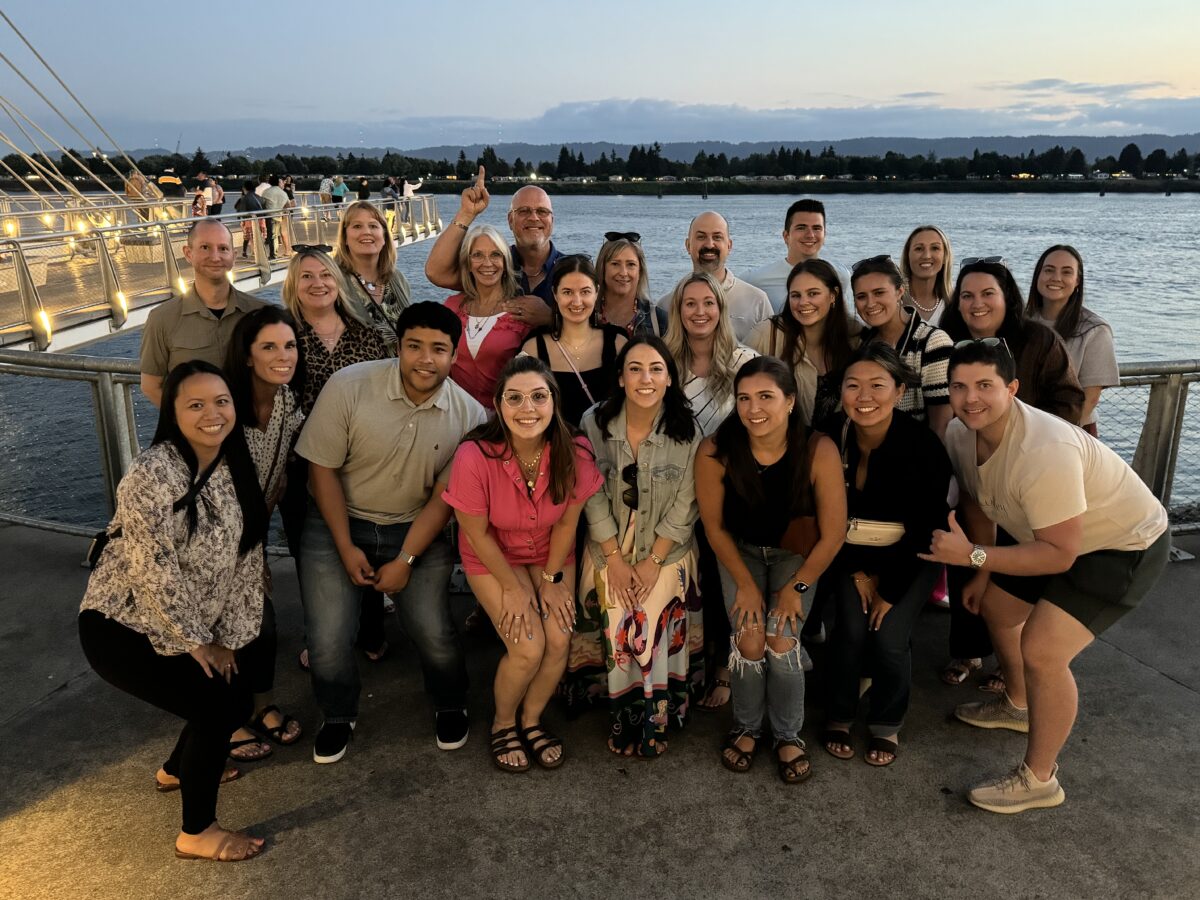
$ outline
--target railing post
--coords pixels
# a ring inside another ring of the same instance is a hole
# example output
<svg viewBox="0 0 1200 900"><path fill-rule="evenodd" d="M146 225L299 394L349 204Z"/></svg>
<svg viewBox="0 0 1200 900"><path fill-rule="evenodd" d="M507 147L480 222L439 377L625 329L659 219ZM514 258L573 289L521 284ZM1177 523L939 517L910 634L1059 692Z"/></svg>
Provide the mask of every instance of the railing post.
<svg viewBox="0 0 1200 900"><path fill-rule="evenodd" d="M112 319L111 328L115 331L122 327L126 321L128 309L126 299L120 288L116 271L105 238L101 235L97 235L98 252L97 256L100 269L104 293L110 308L110 312Z"/></svg>
<svg viewBox="0 0 1200 900"><path fill-rule="evenodd" d="M1157 381L1151 385L1144 424L1133 459L1132 467L1160 501L1166 506L1169 501L1171 484L1182 426L1187 387L1180 374L1169 374L1164 381Z"/></svg>
<svg viewBox="0 0 1200 900"><path fill-rule="evenodd" d="M168 224L159 224L162 247L164 267L164 273L168 290L173 294L180 295L185 292L181 287L181 277L170 236Z"/></svg>
<svg viewBox="0 0 1200 900"><path fill-rule="evenodd" d="M38 350L45 351L49 347L52 337L52 327L48 313L44 310L21 246L16 241L9 241L9 245L13 254L14 268L17 278L18 290L25 319L30 325L34 342Z"/></svg>
<svg viewBox="0 0 1200 900"><path fill-rule="evenodd" d="M128 445L122 439L119 421L124 418L122 409L119 417L116 403L114 378L109 372L98 373L93 394L97 412L96 423L101 452L101 463L105 481L106 495L110 514L115 511L116 490L126 470Z"/></svg>
<svg viewBox="0 0 1200 900"><path fill-rule="evenodd" d="M260 286L264 286L270 281L270 263L263 231L265 224L265 219L257 218L253 220L252 234L255 262L259 272Z"/></svg>

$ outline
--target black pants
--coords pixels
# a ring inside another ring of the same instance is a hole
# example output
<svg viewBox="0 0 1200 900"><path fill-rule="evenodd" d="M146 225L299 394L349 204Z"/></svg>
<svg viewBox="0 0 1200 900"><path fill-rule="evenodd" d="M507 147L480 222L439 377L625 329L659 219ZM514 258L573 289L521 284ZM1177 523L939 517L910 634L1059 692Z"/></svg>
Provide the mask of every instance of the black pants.
<svg viewBox="0 0 1200 900"><path fill-rule="evenodd" d="M123 691L186 721L173 751L163 769L180 780L182 802L182 832L198 835L216 820L217 795L232 733L251 716L253 704L247 678L236 673L229 684L218 676L210 678L191 655L163 656L156 653L147 637L93 610L84 610L79 617L80 642L88 662L101 678Z"/></svg>
<svg viewBox="0 0 1200 900"><path fill-rule="evenodd" d="M721 581L716 557L708 541L701 522L697 521L695 528L698 551L698 578L702 604L703 625L705 642L705 655L710 659L709 670L726 666L730 651L730 639L731 631L728 614L725 606Z"/></svg>
<svg viewBox="0 0 1200 900"><path fill-rule="evenodd" d="M270 596L264 596L263 618L259 636L249 643L235 652L235 656L240 676L253 694L264 694L273 691L276 665L277 644L276 615Z"/></svg>

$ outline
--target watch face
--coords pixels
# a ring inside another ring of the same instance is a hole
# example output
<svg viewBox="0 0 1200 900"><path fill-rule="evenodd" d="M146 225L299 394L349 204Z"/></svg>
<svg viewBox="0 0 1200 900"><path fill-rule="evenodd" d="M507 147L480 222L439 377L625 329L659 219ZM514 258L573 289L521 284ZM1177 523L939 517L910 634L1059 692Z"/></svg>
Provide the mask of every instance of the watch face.
<svg viewBox="0 0 1200 900"><path fill-rule="evenodd" d="M810 586L803 582L797 582L793 585L793 589L798 593L802 594L808 591Z"/></svg>
<svg viewBox="0 0 1200 900"><path fill-rule="evenodd" d="M981 567L986 561L986 552L980 547L976 547L970 555L971 564L976 568Z"/></svg>

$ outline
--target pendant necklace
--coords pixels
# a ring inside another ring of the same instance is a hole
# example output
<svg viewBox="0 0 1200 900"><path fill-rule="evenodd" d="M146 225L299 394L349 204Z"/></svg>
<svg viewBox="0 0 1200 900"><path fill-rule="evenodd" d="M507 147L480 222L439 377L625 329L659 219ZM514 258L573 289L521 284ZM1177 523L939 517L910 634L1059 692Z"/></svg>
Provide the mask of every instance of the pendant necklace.
<svg viewBox="0 0 1200 900"><path fill-rule="evenodd" d="M513 453L522 469L526 485L531 497L537 479L538 469L545 445L538 449L534 459L528 463L513 449Z"/></svg>

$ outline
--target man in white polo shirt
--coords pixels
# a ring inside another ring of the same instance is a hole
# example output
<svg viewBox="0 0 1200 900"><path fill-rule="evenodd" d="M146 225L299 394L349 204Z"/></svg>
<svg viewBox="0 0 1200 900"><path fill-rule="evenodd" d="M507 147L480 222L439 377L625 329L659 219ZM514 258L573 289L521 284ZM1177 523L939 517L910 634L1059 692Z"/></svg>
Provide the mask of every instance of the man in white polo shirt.
<svg viewBox="0 0 1200 900"><path fill-rule="evenodd" d="M725 265L733 246L729 227L724 217L714 211L707 211L697 216L691 221L685 247L691 258L694 272L705 272L713 276L722 288L737 340L743 342L754 326L772 315L771 305L764 291L736 277ZM670 313L673 289L658 300L658 306Z"/></svg>
<svg viewBox="0 0 1200 900"><path fill-rule="evenodd" d="M1110 449L1070 423L1016 400L1015 362L1001 338L959 342L950 358L950 403L957 418L947 428L946 444L961 490L962 528L951 513L950 531L935 531L928 560L976 569L963 594L964 606L983 612L1005 679L1007 693L992 701L965 704L955 709L956 718L978 727L1006 729L1029 733L1024 760L1010 774L972 789L967 797L974 805L993 812L1010 813L1059 805L1066 798L1057 778L1057 759L1077 715L1077 690L1069 664L1094 638L1132 609L1151 588L1167 563L1170 545L1167 512L1132 469ZM996 525L1013 537L1015 545L996 546Z"/></svg>
<svg viewBox="0 0 1200 900"><path fill-rule="evenodd" d="M454 555L443 533L452 511L441 498L449 480L450 464L461 437L487 419L483 408L448 377L462 328L455 314L439 303L423 302L406 307L397 321L398 358L359 363L335 372L322 390L302 432L295 451L310 463L309 486L313 498L301 538L299 574L314 691L325 720L313 746L316 763L336 763L345 753L356 722L361 684L353 649L363 595L370 589L393 595L400 618L420 657L426 688L434 703L437 743L440 749L455 749L465 744L468 733L466 710L467 673L462 647L450 615L448 586Z"/></svg>
<svg viewBox="0 0 1200 900"><path fill-rule="evenodd" d="M829 262L837 273L842 285L843 294L852 310L851 272L823 254L827 234L825 207L821 201L809 198L803 198L792 203L787 210L782 236L787 250L785 259L759 268L749 273L746 280L766 293L775 314L782 311L786 301L788 276L795 265L810 259L821 258Z"/></svg>

